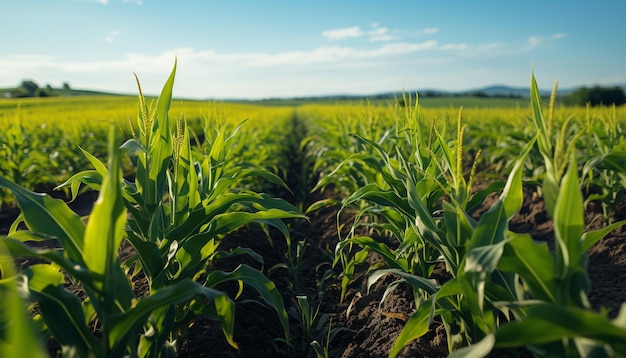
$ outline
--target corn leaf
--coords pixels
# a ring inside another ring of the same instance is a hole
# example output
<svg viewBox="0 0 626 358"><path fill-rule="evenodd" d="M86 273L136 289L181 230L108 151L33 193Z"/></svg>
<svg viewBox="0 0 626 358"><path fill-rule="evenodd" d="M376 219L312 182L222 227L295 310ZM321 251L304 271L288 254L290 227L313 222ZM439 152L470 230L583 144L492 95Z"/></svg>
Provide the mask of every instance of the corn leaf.
<svg viewBox="0 0 626 358"><path fill-rule="evenodd" d="M43 319L50 330L60 344L73 347L84 356L89 352L102 352L101 343L96 340L85 323L85 318L80 300L74 295L68 292L63 286L64 280L63 273L48 264L37 264L31 266L25 271L29 292L39 305Z"/></svg>
<svg viewBox="0 0 626 358"><path fill-rule="evenodd" d="M496 333L496 347L517 347L531 345L545 344L561 340L565 338L585 338L608 344L613 348L618 356L626 356L626 330L618 327L605 317L591 310L547 303L534 305L528 308L527 317L500 327Z"/></svg>
<svg viewBox="0 0 626 358"><path fill-rule="evenodd" d="M418 288L423 290L430 294L436 293L439 287L435 279L428 279L417 275L413 275L407 272L400 269L380 269L372 272L368 278L367 283L367 287L368 291L371 286L384 276L389 274L393 274L397 275L401 277L414 288Z"/></svg>
<svg viewBox="0 0 626 358"><path fill-rule="evenodd" d="M288 342L290 338L289 327L289 319L285 309L283 299L275 284L259 271L247 265L239 265L236 269L231 272L226 272L217 270L213 271L208 274L205 282L205 286L210 287L214 287L226 281L241 281L246 284L252 286L261 296L263 300L276 310L280 322L284 330L285 336Z"/></svg>
<svg viewBox="0 0 626 358"><path fill-rule="evenodd" d="M578 185L577 167L577 163L574 156L572 156L569 168L563 180L557 201L554 214L554 219L555 239L557 246L557 274L560 278L564 278L571 272L575 271L580 264L581 250L580 240L582 235L584 224L583 200L581 191Z"/></svg>
<svg viewBox="0 0 626 358"><path fill-rule="evenodd" d="M539 299L549 302L557 302L556 288L557 284L554 275L554 269L553 258L549 251L546 243L540 244L533 242L529 235L516 234L507 244L498 265L498 269L506 272L517 273L527 285L533 297Z"/></svg>
<svg viewBox="0 0 626 358"><path fill-rule="evenodd" d="M29 318L23 302L18 293L14 268L13 258L9 255L3 242L5 239L0 237L0 272L3 274L0 278L0 310L0 356L5 357L28 357L43 358L48 356L37 338L33 327L32 322Z"/></svg>
<svg viewBox="0 0 626 358"><path fill-rule="evenodd" d="M153 294L138 301L134 308L115 317L109 332L111 342L117 342L110 352L110 356L123 356L126 343L142 326L153 312L169 306L175 304L191 300L195 296L202 296L217 306L218 317L225 335L230 344L235 347L237 346L233 339L234 317L235 304L226 297L224 293L201 285L188 279L186 279L159 290Z"/></svg>
<svg viewBox="0 0 626 358"><path fill-rule="evenodd" d="M120 183L121 174L119 152L116 144L115 127L111 126L109 136L109 168L105 175L100 193L91 213L90 218L86 227L84 240L85 244L84 255L85 264L94 277L94 283L100 294L92 298L97 311L101 312L100 304L107 306L106 310L109 314L121 308L126 309L130 306L133 295L127 278L120 267L117 253L125 234L126 212L123 202ZM106 317L102 317L104 324L106 324Z"/></svg>
<svg viewBox="0 0 626 358"><path fill-rule="evenodd" d="M420 304L416 311L410 317L405 324L394 344L388 356L392 358L399 354L400 350L408 343L422 336L427 333L433 316L433 300L434 296L432 296Z"/></svg>
<svg viewBox="0 0 626 358"><path fill-rule="evenodd" d="M121 200L121 192L119 180L121 173L119 166L119 157L115 145L114 127L112 127L110 132L109 141L109 153L110 157L109 164L111 170L110 176L106 170L101 190L92 210L85 234L85 256L87 267L96 274L104 276L107 271L107 267L116 255L117 249L121 243L124 235L125 215L126 211Z"/></svg>
<svg viewBox="0 0 626 358"><path fill-rule="evenodd" d="M603 228L597 230L584 232L582 235L580 240L581 244L581 252L586 252L596 243L601 240L612 231L626 224L626 220L622 220L614 223Z"/></svg>
<svg viewBox="0 0 626 358"><path fill-rule="evenodd" d="M495 344L495 334L489 334L480 341L472 345L457 350L448 355L448 358L476 358L485 357L489 355L493 348Z"/></svg>
<svg viewBox="0 0 626 358"><path fill-rule="evenodd" d="M76 263L82 263L84 246L83 240L84 232L84 226L79 216L75 213L60 199L54 199L46 194L39 194L31 192L20 186L0 176L0 186L13 192L21 209L25 221L29 229L35 232L41 232L57 238L61 243L67 256Z"/></svg>

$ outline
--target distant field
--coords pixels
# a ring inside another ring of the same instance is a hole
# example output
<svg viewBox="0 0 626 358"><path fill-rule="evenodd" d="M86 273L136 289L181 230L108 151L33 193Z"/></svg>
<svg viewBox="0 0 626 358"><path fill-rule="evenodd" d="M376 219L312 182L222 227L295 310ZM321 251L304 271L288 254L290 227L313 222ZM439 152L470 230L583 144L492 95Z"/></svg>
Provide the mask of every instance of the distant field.
<svg viewBox="0 0 626 358"><path fill-rule="evenodd" d="M483 108L487 107L494 108L503 108L528 107L529 99L521 98L496 98L494 97L486 98L467 96L443 96L441 97L423 97L419 99L420 105L432 108L448 108L450 107L457 108L461 106L468 108ZM318 98L296 99L276 99L253 101L234 101L240 103L252 103L264 105L281 106L297 106L309 104L335 104L362 103L368 101L374 105L389 105L394 102L394 98L379 98L356 97L352 98ZM416 96L413 92L412 96Z"/></svg>

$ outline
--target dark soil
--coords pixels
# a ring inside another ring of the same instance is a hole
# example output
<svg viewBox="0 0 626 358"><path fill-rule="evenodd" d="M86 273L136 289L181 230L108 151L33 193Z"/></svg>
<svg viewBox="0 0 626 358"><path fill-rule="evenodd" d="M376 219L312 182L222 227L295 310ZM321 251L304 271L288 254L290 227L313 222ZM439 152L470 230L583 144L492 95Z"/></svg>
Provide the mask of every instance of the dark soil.
<svg viewBox="0 0 626 358"><path fill-rule="evenodd" d="M229 347L217 323L201 318L195 322L179 345L179 357L297 357L314 356L298 322L296 295L307 295L311 307L319 307L318 317L325 315L330 318L333 328L343 328L327 345L330 357L386 357L405 321L415 309L411 292L400 286L381 304L382 293L394 277L383 278L366 293L367 265L361 265L344 299L340 302L340 282L338 278L339 268L332 268L332 253L337 242L336 209L331 207L309 214L310 221L294 221L290 223L294 242L305 240L308 244L305 255L299 265L301 273L297 278L286 269L270 269L276 265L287 263L287 245L284 239L274 233L271 241L258 227L247 227L231 234L224 239L222 248L226 250L241 246L250 247L264 258L263 265L247 257L222 260L216 263L215 269L230 270L243 262L261 269L274 280L292 314L291 327L292 345L289 349L281 339L284 335L274 310L254 301L259 297L254 290L247 288L237 302L235 340L239 345L239 350ZM626 230L618 229L594 246L589 253L589 273L591 285L589 299L594 310L608 309L613 318L626 298ZM524 206L509 224L512 231L530 233L536 240L547 241L551 246L553 239L552 222L547 214L542 200L533 187L527 186L524 190ZM448 354L445 333L442 323L434 322L428 335L406 346L400 357L442 357ZM5 207L0 213L0 235L5 234L18 213L18 209ZM71 206L82 215L87 214L95 198L93 193L81 197ZM601 226L603 220L593 220L600 214L592 202L586 215L590 228ZM626 217L626 204L611 215L616 220ZM494 197L487 200L484 208L476 212L477 217L493 203ZM235 293L234 287L224 286L225 291ZM378 259L373 255L369 258L370 264ZM324 331L313 328L314 335Z"/></svg>

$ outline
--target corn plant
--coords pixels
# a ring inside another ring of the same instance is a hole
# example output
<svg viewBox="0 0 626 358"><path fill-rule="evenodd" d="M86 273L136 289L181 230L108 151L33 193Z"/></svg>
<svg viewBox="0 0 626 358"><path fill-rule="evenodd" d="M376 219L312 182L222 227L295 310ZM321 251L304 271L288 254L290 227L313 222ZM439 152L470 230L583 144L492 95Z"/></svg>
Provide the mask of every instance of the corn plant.
<svg viewBox="0 0 626 358"><path fill-rule="evenodd" d="M497 183L474 195L470 193L472 173L465 179L462 166L463 156L462 144L464 128L461 124L460 113L457 129L457 140L449 144L444 131L437 130L435 126L425 127L419 119L419 105L402 107L394 134L388 137L394 141L386 149L376 141L354 135L366 150L349 158L353 161L360 160L373 172L378 173L375 180L360 188L343 201L342 211L357 202L370 204L360 206L353 228L363 225L374 226L381 232L388 232L395 242L388 242L387 238L356 235L354 231L337 245L336 258L343 268L342 293L346 290L355 266L364 260L368 251L374 251L384 258L387 268L373 270L368 281L369 286L385 275L392 273L401 278L388 287L382 299L400 283L408 284L413 290L418 310L408 321L390 355L395 355L407 342L426 333L433 316L441 317L446 325L451 350L476 342L495 330L495 321L498 311L487 299L492 290L484 287L500 287L495 284L487 286L496 267L488 260L501 254L506 224L521 204L521 173L519 168L505 189L500 204L477 223L469 215L489 193L502 189L503 184ZM430 277L435 267L441 261L454 278L443 286ZM377 215L379 220L362 221L361 217ZM496 277L492 281L499 283L507 278ZM510 297L511 292L497 293L506 297ZM495 232L488 234L491 228L498 228ZM532 147L527 146L525 153Z"/></svg>
<svg viewBox="0 0 626 358"><path fill-rule="evenodd" d="M516 321L500 328L495 335L495 344L500 347L525 345L538 354L553 354L564 356L596 354L609 355L625 355L624 339L626 332L623 318L610 321L603 315L591 311L587 298L589 283L587 271L587 251L611 231L626 223L621 221L595 231L584 231L584 208L578 173L579 167L574 149L578 135L573 135L566 149L562 130L554 142L550 134L550 126L543 115L536 82L532 75L531 88L531 102L538 131L538 147L545 160L546 176L543 183L546 206L553 219L555 242L554 257L549 251L546 244L534 244L529 235L517 234L508 242L498 266L498 270L516 274L523 288L517 294L517 302L503 304L516 313ZM561 176L562 154L570 157L567 171ZM550 331L552 334L536 334L538 325L545 328L540 331ZM577 320L575 325L572 320Z"/></svg>
<svg viewBox="0 0 626 358"><path fill-rule="evenodd" d="M592 353L607 356L626 354L626 323L624 305L618 318L612 321L602 314L591 311L588 301L589 281L587 271L587 250L612 230L626 223L622 221L596 231L584 232L583 201L577 174L578 166L574 156L560 186L553 219L555 231L556 251L554 257L549 251L546 244L537 244L527 235L515 234L505 248L502 258L498 265L499 270L516 274L524 289L518 292L518 302L501 303L517 313L517 320L500 328L495 335L496 346L504 347L524 345L539 356L548 353L560 356L586 356Z"/></svg>
<svg viewBox="0 0 626 358"><path fill-rule="evenodd" d="M230 142L235 133L229 136L225 127L206 133L204 152L196 152L190 144L189 129L182 118L174 123L170 122L169 110L176 67L175 65L153 109L148 107L139 87L139 115L133 137L120 147L130 155L136 169L135 182L125 180L120 183L124 203L129 215L126 237L137 253L123 263L132 277L141 272L147 279L152 294L189 280L202 283L203 287L212 289L226 281L238 281L256 289L264 301L276 310L287 340L289 340L288 318L282 298L274 284L257 269L243 264L229 273L210 269L211 262L219 257L246 254L262 262L261 257L246 249L238 249L231 253L221 253L219 247L224 235L249 223L256 222L264 226L274 226L288 238L289 234L286 224L280 219L305 217L294 207L283 200L246 190L235 191L233 187L247 177L259 177L281 185L285 185L277 176L257 168L231 167L227 159ZM177 334L183 334L198 314L213 318L217 317L214 310L208 308L199 301L190 300L178 305L171 305L152 312L142 335L139 348L140 356L157 356L174 350ZM101 190L101 178L108 176L106 168L94 157L84 152L96 169L78 173L62 185L71 185L74 195L83 182L96 190Z"/></svg>
<svg viewBox="0 0 626 358"><path fill-rule="evenodd" d="M31 322L25 309L25 303L19 295L17 284L17 276L15 272L13 259L10 255L7 249L4 240L7 238L0 238L0 300L2 304L0 307L0 355L4 357L33 357L42 358L47 356Z"/></svg>
<svg viewBox="0 0 626 358"><path fill-rule="evenodd" d="M21 219L26 225L28 230L17 230L17 221L6 239L6 245L14 256L36 257L49 260L50 264L36 264L27 268L20 277L24 282L22 288L31 300L36 302L45 325L63 348L66 355L104 357L129 355L135 357L139 330L148 323L153 313L176 304L201 296L213 304L216 317L221 323L228 339L232 341L233 311L234 304L224 293L204 286L189 279L182 280L160 290L151 292L150 296L138 300L117 256L117 252L125 236L126 212L122 198L120 164L114 129L112 127L109 142L110 157L106 175L101 178L101 191L87 225L60 200L51 198L47 195L32 193L0 176L0 186L12 191L22 211ZM84 301L66 289L64 275L68 275L85 290L87 297ZM33 241L57 241L62 249L35 249L24 242ZM91 325L98 325L101 339L97 338L91 330Z"/></svg>
<svg viewBox="0 0 626 358"><path fill-rule="evenodd" d="M599 231L582 233L582 203L576 175L575 142L581 134L573 133L570 120L564 122L559 132L552 132L552 122L542 117L540 100L533 76L532 105L538 132L522 149L505 184L498 182L476 193L470 192L473 168L467 181L463 169L463 128L459 114L456 141L449 141L444 132L433 126L427 136L419 123L417 105L403 117L409 119L396 129L395 144L383 149L376 141L357 136L367 150L357 158L379 175L379 181L373 181L355 191L343 201L342 211L357 202L366 202L370 205L361 205L353 227L372 224L359 218L375 215L382 219L375 226L398 242L389 243L385 237L355 235L355 230L337 246L336 257L344 269L344 293L356 264L364 260L369 250L383 256L387 268L373 270L368 280L368 287L385 275L393 273L400 278L386 289L383 299L399 284L408 284L413 290L417 309L406 323L389 355L396 356L405 344L425 334L434 320L441 320L446 328L449 351L456 356L484 356L496 349L505 354L515 354L511 349L524 340L522 331L531 329L539 321L553 328L555 333L548 338L538 333L528 339L531 351L561 354L580 353L603 349L605 353L622 352L620 321L611 322L601 315L590 312L586 297L586 251L606 234L624 223L617 223ZM508 223L521 207L523 199L522 180L527 158L536 140L544 163L544 193L554 219L557 250L553 260L546 246L531 244L530 236L509 232ZM585 322L593 326L607 324L602 334L594 335L586 328L564 332L555 315L536 316L553 307L566 318L576 316L576 312L585 312ZM476 221L471 214L487 195L501 190L500 199ZM430 277L434 264L444 263L452 278L445 282L437 282ZM569 172L565 173L564 158L572 160ZM545 275L545 282L539 282L538 275ZM533 252L531 263L526 256Z"/></svg>
<svg viewBox="0 0 626 358"><path fill-rule="evenodd" d="M592 118L589 106L587 108L587 120L590 124L591 129L588 134L586 143L594 144L585 146L586 151L593 150L587 155L588 159L584 165L581 176L588 190L594 192L585 199L586 203L598 199L602 205L604 217L608 218L612 210L624 200L626 184L626 174L625 170L626 156L626 135L616 117L616 108L614 104L608 117Z"/></svg>
<svg viewBox="0 0 626 358"><path fill-rule="evenodd" d="M508 296L496 296L491 298L493 306L507 316L509 322L501 322L474 345L458 350L454 356L485 356L495 349L506 349L522 347L539 356L623 356L626 352L626 323L625 304L615 319L609 320L604 313L598 313L591 310L587 297L589 286L587 270L587 251L612 230L626 223L621 221L598 230L584 232L583 200L578 175L579 166L573 148L578 135L574 135L566 149L563 132L551 137L548 123L544 119L536 82L533 75L531 86L531 102L538 131L538 148L545 160L545 170L554 170L544 181L546 206L549 200L554 200L549 206L553 218L555 242L555 252L551 253L546 243L536 244L528 234L508 233L497 256L492 258L491 265L500 276L514 279L507 280ZM570 157L566 172L561 174L562 160L564 153Z"/></svg>

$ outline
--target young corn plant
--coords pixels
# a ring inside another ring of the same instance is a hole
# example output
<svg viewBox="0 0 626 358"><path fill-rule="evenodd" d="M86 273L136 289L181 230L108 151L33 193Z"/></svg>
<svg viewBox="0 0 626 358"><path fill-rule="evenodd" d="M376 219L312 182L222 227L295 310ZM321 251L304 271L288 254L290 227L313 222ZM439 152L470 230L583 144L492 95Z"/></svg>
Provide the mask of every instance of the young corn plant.
<svg viewBox="0 0 626 358"><path fill-rule="evenodd" d="M589 130L588 126L580 128L573 122L574 118L572 115L562 122L560 127L556 127L555 118L554 118L557 88L558 84L555 83L550 99L549 111L547 116L544 115L541 106L541 99L534 73L531 77L531 105L534 123L537 133L537 145L540 153L543 159L544 175L541 187L545 201L546 208L549 214L553 216L557 198L559 191L559 184L565 172L571 156L576 154L576 142Z"/></svg>
<svg viewBox="0 0 626 358"><path fill-rule="evenodd" d="M562 132L556 136L556 143L551 140L550 125L544 119L536 82L532 75L531 90L531 102L538 131L538 147L545 160L546 176L544 180L544 198L554 226L555 250L554 255L549 251L547 245L534 243L528 234L514 234L506 245L501 260L497 265L499 271L516 274L516 301L497 303L514 314L517 320L500 328L488 341L495 342L495 347L506 347L525 346L537 355L572 356L600 355L605 356L623 356L626 352L626 312L623 306L617 318L611 321L604 315L591 310L587 297L589 289L589 280L587 270L587 251L611 231L623 225L626 221L617 222L598 230L585 232L584 207L578 174L579 168L576 153L573 148L579 135L571 137L568 149L564 149ZM560 175L560 163L558 146L570 158L566 173Z"/></svg>
<svg viewBox="0 0 626 358"><path fill-rule="evenodd" d="M522 205L521 167L534 141L528 144L513 170L499 201L481 218L476 226L459 225L460 215L444 215L444 222L448 233L471 233L459 274L439 288L436 294L431 296L432 307L421 305L407 323L391 352L392 356L398 352L402 342L427 330L430 317L441 315L447 328L450 349L459 348L453 356L485 356L494 350L524 347L538 356L624 356L626 325L624 308L615 320L609 320L605 315L591 311L587 298L589 283L587 272L587 250L611 231L626 222L619 222L596 231L584 232L583 202L578 179L578 165L574 148L578 133L566 139L567 122L556 136L552 137L550 123L544 120L536 83L533 75L531 94L533 111L538 128L537 140L540 151L545 160L546 176L544 180L545 201L554 223L556 244L554 255L549 251L547 245L534 243L528 234L519 234L507 232L508 220ZM563 157L569 158L569 168L563 172ZM444 212L450 209L444 203Z"/></svg>
<svg viewBox="0 0 626 358"><path fill-rule="evenodd" d="M174 124L169 121L169 110L176 67L175 65L154 108L148 108L139 86L139 112L134 137L121 146L130 156L136 168L135 182L125 180L120 183L124 205L129 214L125 235L137 253L123 263L132 277L141 272L147 279L152 294L189 280L200 283L207 289L214 289L225 281L234 281L256 289L263 301L275 309L285 332L285 338L289 340L288 318L282 298L275 286L260 270L247 265L241 265L230 273L211 269L211 262L221 257L248 254L262 264L262 258L250 250L240 247L229 254L218 250L224 235L252 222L277 228L284 236L289 237L288 229L282 218L305 218L293 205L265 194L244 190L235 190L235 186L247 177L260 177L280 185L285 185L277 176L253 167L232 167L227 159L230 141L236 133L229 136L225 128L206 128L205 140L209 140L203 152L195 151L189 142L190 134L186 123L181 119ZM183 334L198 314L213 318L220 317L201 300L194 299L175 305L165 306L152 312L144 329L139 348L140 356L156 356L174 352L176 340ZM97 159L85 152L96 169L78 173L63 185L70 185L74 194L83 182L96 190L101 190L101 178L107 176L107 170Z"/></svg>
<svg viewBox="0 0 626 358"><path fill-rule="evenodd" d="M522 150L521 157L516 163L504 187L499 183L471 195L471 172L469 181L465 180L462 171L462 127L459 119L455 151L438 135L442 156L432 156L440 168L448 168L447 175L441 177L448 182L444 187L448 189L442 203L442 214L434 215L424 210L423 192L417 192L412 189L409 198L412 207L417 208L414 218L416 230L427 245L433 248L452 276L447 282L437 282L417 305L417 309L406 323L390 353L393 358L409 341L419 338L427 332L433 320L441 320L446 328L448 347L451 352L478 342L496 331L498 325L511 319L507 312L503 312L495 305L496 301L513 299L515 294L510 287L514 277L496 271L496 267L508 238L508 222L522 205L522 172L524 159L532 147L532 142ZM492 207L477 222L470 215L473 209L495 190L502 190L500 197ZM421 281L407 280L413 287ZM380 276L372 276L371 282ZM403 278L407 274L399 273Z"/></svg>
<svg viewBox="0 0 626 358"><path fill-rule="evenodd" d="M39 337L36 333L31 320L25 308L25 304L18 291L17 280L18 277L15 271L13 258L6 247L4 237L0 237L0 301L2 304L0 307L0 355L4 357L28 357L43 358L47 356Z"/></svg>
<svg viewBox="0 0 626 358"><path fill-rule="evenodd" d="M612 105L610 114L605 118L592 118L589 105L587 108L587 120L591 129L587 135L588 139L585 143L592 143L593 145L586 145L585 149L590 152L582 170L581 179L585 180L587 189L596 191L588 196L585 201L587 203L594 200L600 200L605 218L609 218L610 212L614 210L619 203L623 202L626 189L626 141L626 136L616 116L616 106Z"/></svg>
<svg viewBox="0 0 626 358"><path fill-rule="evenodd" d="M341 166L355 167L355 161L373 174L371 178L344 200L338 215L338 226L343 211L353 206L357 207L358 211L349 237L341 240L336 249L336 262L340 263L343 269L342 284L342 298L352 278L355 266L364 261L370 249L382 255L390 268L421 277L429 277L437 260L434 250L425 246L411 222L415 215L416 208L411 207L406 187L419 185L430 193L426 210L436 211L436 203L443 193L435 181L439 170L432 161L423 162L433 142L425 135L413 108L405 109L410 119L401 124L398 119L396 136L392 136L392 130L386 131L382 139L376 141L357 135L352 135L360 143L363 150L347 158ZM376 238L356 234L356 229L363 226L376 230L384 235L388 234L395 242L390 246L386 239ZM393 144L393 140L404 136L409 145L409 150ZM390 149L385 149L382 142L392 140ZM351 250L355 245L362 250ZM432 289L429 281L427 290Z"/></svg>
<svg viewBox="0 0 626 358"><path fill-rule="evenodd" d="M390 232L393 242L377 237L351 234L337 245L336 259L344 269L342 287L344 293L356 266L364 260L368 251L374 251L384 258L387 268L373 270L368 280L368 287L385 275L392 273L401 278L386 289L383 299L400 283L408 284L412 288L418 309L407 323L389 355L395 356L406 343L426 333L433 319L441 319L446 326L450 351L479 341L495 331L500 312L493 304L494 298L509 299L514 294L505 287L512 279L495 273L495 264L502 253L509 221L522 205L521 174L523 159L533 146L527 145L507 184L496 183L477 193L471 194L472 172L466 181L463 171L463 128L460 111L456 140L449 144L444 132L439 132L433 125L428 132L419 120L419 108L417 104L413 107L407 106L397 122L395 144L386 149L374 141L356 135L369 152L359 153L371 170L379 174L379 180L357 190L343 202L342 211L357 201L370 204L361 206L354 227L361 225L360 216L377 215L380 219L376 225L378 230ZM469 215L489 194L500 189L503 193L496 205L477 222ZM442 262L453 278L444 284L431 278L434 266Z"/></svg>
<svg viewBox="0 0 626 358"><path fill-rule="evenodd" d="M495 336L495 347L516 347L523 346L539 356L623 356L626 351L626 304L622 306L620 313L616 319L610 321L605 315L592 310L587 299L589 280L587 272L587 251L612 230L626 223L622 221L599 230L584 232L583 200L577 175L578 163L573 155L569 167L560 184L553 218L556 247L554 255L548 250L547 244L537 244L526 234L517 234L508 242L498 266L499 271L517 274L517 301L498 303L515 313L516 321L499 328Z"/></svg>
<svg viewBox="0 0 626 358"><path fill-rule="evenodd" d="M204 286L188 278L153 292L147 297L139 299L135 296L129 280L117 255L118 250L125 236L126 210L122 199L120 161L120 156L115 137L115 129L111 127L109 145L110 156L107 172L100 180L101 191L87 225L62 201L45 195L33 193L0 176L0 186L13 192L22 211L21 216L11 229L5 243L13 256L42 258L50 262L29 266L20 275L20 288L29 299L36 303L45 326L63 348L64 355L82 357L138 356L137 343L140 329L149 322L153 314L178 303L185 302L202 296L214 306L215 317L219 320L228 339L232 342L233 315L234 303L222 292ZM83 300L67 290L65 274L87 294ZM60 244L61 248L39 249L29 246L27 241L47 241ZM21 220L26 224L27 230L18 230L18 224ZM98 339L91 327L98 327Z"/></svg>

